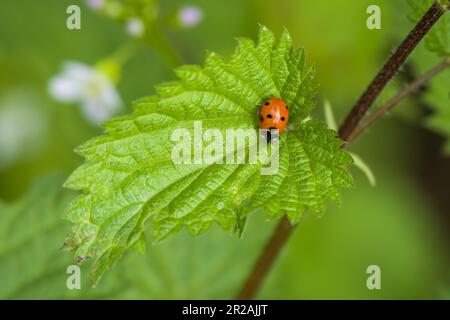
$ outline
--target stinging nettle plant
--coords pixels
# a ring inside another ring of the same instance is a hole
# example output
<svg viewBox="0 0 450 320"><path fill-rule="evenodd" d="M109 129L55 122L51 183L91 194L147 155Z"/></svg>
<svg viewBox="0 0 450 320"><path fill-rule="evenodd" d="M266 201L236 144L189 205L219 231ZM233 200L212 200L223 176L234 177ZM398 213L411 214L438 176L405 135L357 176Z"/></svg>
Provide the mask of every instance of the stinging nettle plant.
<svg viewBox="0 0 450 320"><path fill-rule="evenodd" d="M400 101L447 67L449 63L448 52L445 56L444 65L420 78L366 119L365 115L383 89L419 43L449 8L448 1L429 1L424 13L419 1L412 1L412 5L422 16L415 27L377 75L357 103L337 133L319 121L310 118L310 113L315 104L316 85L313 79L315 69L306 65L304 49L295 49L288 32L284 31L278 41L268 28L261 25L257 43L245 38L239 39L236 51L228 60L215 53L209 53L203 66L183 66L175 71L179 80L157 86L157 95L137 100L132 114L114 119L104 124L105 134L89 141L76 150L86 161L66 181L65 186L82 192L66 209L65 218L73 223L73 231L66 239L64 248L73 251L79 262L92 257L93 263L92 281L97 283L102 274L130 248L145 252L145 231L149 229L155 242L166 239L185 228L193 236L206 232L215 222L229 232L242 232L248 214L262 208L269 219L282 219L240 293L239 298L252 298L295 225L306 211L321 214L325 209L327 199L340 202L340 189L350 187L352 179L346 167L352 163L352 157L344 149L361 133ZM272 97L282 98L289 106L290 117L288 130L280 136L279 170L277 174L265 176L260 174L261 164L173 164L170 152L175 144L171 139L172 132L179 127L194 131L193 121L201 120L204 129L214 128L224 132L227 128L258 129L257 111L260 104ZM433 31L427 46L433 48L448 46L448 33Z"/></svg>

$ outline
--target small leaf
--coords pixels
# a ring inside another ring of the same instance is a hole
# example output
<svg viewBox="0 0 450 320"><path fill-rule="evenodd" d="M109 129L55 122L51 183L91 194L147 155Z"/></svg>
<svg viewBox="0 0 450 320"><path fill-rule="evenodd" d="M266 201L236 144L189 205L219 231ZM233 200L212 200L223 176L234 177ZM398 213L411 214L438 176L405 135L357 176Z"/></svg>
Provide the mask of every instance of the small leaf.
<svg viewBox="0 0 450 320"><path fill-rule="evenodd" d="M360 157L354 153L349 152L349 153L352 157L354 162L353 164L363 172L367 178L369 182L372 187L376 186L376 179L372 171L368 165L363 161L361 157Z"/></svg>
<svg viewBox="0 0 450 320"><path fill-rule="evenodd" d="M324 103L324 110L325 120L329 128L336 131L338 130L338 127L335 118L334 113L332 109L331 104L328 100L325 100Z"/></svg>

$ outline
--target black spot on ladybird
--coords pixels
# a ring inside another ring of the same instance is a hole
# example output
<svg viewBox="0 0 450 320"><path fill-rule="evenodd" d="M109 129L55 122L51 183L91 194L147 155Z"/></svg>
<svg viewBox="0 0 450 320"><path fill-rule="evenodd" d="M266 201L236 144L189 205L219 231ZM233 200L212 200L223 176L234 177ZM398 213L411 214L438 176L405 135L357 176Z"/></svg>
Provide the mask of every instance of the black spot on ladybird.
<svg viewBox="0 0 450 320"><path fill-rule="evenodd" d="M261 122L264 120L263 116L261 116L259 117Z"/></svg>
<svg viewBox="0 0 450 320"><path fill-rule="evenodd" d="M285 117L281 117L281 121L285 121Z"/></svg>
<svg viewBox="0 0 450 320"><path fill-rule="evenodd" d="M272 118L272 114L268 114L267 117L267 118L271 119Z"/></svg>
<svg viewBox="0 0 450 320"><path fill-rule="evenodd" d="M270 104L268 101L265 103L266 106Z"/></svg>
<svg viewBox="0 0 450 320"><path fill-rule="evenodd" d="M287 105L285 106L287 110L289 109Z"/></svg>

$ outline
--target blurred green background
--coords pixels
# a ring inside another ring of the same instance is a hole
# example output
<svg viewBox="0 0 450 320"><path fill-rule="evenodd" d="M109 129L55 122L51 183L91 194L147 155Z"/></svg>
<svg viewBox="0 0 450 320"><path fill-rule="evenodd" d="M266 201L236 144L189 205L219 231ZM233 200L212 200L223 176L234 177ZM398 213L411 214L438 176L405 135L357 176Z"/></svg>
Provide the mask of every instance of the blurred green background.
<svg viewBox="0 0 450 320"><path fill-rule="evenodd" d="M66 288L66 267L73 263L71 255L58 251L71 225L61 220L62 210L74 193L61 189L64 178L82 162L73 149L90 138L101 133L101 129L84 116L77 103L60 103L50 95L48 89L50 80L59 73L64 62L72 60L92 66L122 48L133 47L133 52L124 63L117 89L124 106L118 114L130 112L132 101L154 93L153 85L175 79L172 70L174 59L167 58L167 44L183 64L201 64L207 49L228 56L234 49L236 36L256 37L259 22L279 34L286 26L297 45L306 47L308 63L315 64L320 90L316 115L322 117L321 107L325 98L331 101L337 118L340 122L381 65L411 27L407 16L410 10L404 0L339 0L326 2L301 0L196 0L164 0L157 3L156 22L163 49L150 40L132 38L123 23L91 8L83 1L49 0L2 0L0 8L0 200L0 298L233 298L274 226L259 213L253 215L241 240L216 228L199 238L191 238L184 234L158 245L148 248L144 257L132 251L109 272L95 289L88 286L88 268L83 266L83 288L71 291ZM417 96L402 104L390 117L375 126L351 148L369 164L377 178L377 187L370 187L364 175L354 169L355 187L345 192L342 207L330 206L323 218L307 215L297 228L257 298L280 299L368 299L447 298L450 291L450 198L450 161L441 154L442 138L422 127L420 117L427 113L427 109ZM422 45L381 100L385 99L407 79L437 61ZM371 3L382 7L382 30L366 29L366 9ZM68 30L66 8L75 2L81 7L82 30ZM382 290L368 290L366 268L373 264L381 266ZM186 6L195 6L202 14L195 26L184 25L177 17Z"/></svg>

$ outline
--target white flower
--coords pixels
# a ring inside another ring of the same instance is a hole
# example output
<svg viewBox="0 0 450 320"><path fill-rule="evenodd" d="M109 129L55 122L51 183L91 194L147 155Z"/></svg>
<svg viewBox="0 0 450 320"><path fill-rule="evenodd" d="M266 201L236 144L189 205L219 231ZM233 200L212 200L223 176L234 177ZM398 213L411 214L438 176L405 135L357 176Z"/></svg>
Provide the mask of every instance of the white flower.
<svg viewBox="0 0 450 320"><path fill-rule="evenodd" d="M62 102L69 103L80 103L83 111L87 118L92 122L99 123L112 117L120 108L122 104L121 100L117 91L111 80L103 73L92 67L76 62L66 62L63 66L62 72L51 80L49 84L49 92L54 98Z"/></svg>
<svg viewBox="0 0 450 320"><path fill-rule="evenodd" d="M145 31L145 27L143 22L140 18L134 17L129 19L126 23L126 30L129 35L133 37L140 37L143 35Z"/></svg>
<svg viewBox="0 0 450 320"><path fill-rule="evenodd" d="M87 6L94 10L98 10L102 8L104 6L105 0L86 0L86 2Z"/></svg>
<svg viewBox="0 0 450 320"><path fill-rule="evenodd" d="M179 12L178 19L179 17L180 24L184 27L191 27L195 26L200 23L203 17L203 13L201 9L195 6L184 6Z"/></svg>

